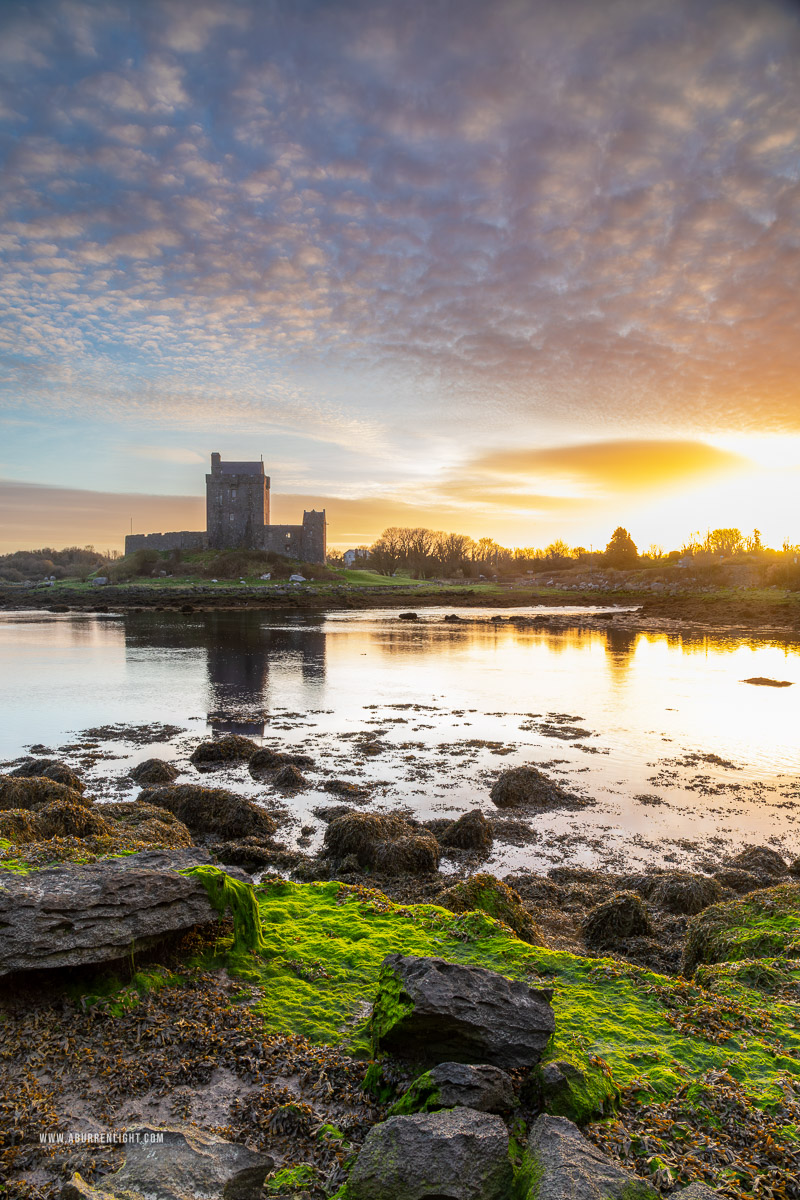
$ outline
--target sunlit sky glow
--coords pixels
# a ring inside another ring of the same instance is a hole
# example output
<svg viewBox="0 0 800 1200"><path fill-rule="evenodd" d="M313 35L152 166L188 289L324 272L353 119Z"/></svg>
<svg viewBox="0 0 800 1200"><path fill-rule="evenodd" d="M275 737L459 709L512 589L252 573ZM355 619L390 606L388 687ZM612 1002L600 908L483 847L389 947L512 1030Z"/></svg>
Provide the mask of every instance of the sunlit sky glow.
<svg viewBox="0 0 800 1200"><path fill-rule="evenodd" d="M6 1L0 8L0 135L6 168L0 193L1 549L76 541L119 547L132 517L135 531L203 527L203 472L212 449L232 458L263 457L274 482L274 520L295 520L301 506L328 507L330 542L344 546L372 540L386 524L425 523L519 545L604 544L616 524L625 523L639 544L677 545L694 530L718 525L759 526L767 542L800 541L800 121L800 16L795 4L699 0L423 0L272 0Z"/></svg>

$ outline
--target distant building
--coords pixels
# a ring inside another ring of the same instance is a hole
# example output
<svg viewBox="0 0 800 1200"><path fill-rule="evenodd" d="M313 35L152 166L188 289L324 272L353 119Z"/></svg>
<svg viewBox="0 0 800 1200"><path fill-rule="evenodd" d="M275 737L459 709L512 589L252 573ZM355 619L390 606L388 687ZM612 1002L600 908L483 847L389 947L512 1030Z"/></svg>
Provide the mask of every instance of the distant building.
<svg viewBox="0 0 800 1200"><path fill-rule="evenodd" d="M167 533L132 534L125 537L125 554L144 548L161 550L244 549L270 551L303 561L324 564L326 557L326 510L304 511L302 525L271 525L270 520L270 479L265 475L263 462L223 462L219 453L211 453L211 473L206 475L207 530L203 532L184 531Z"/></svg>
<svg viewBox="0 0 800 1200"><path fill-rule="evenodd" d="M344 552L342 556L345 568L351 569L359 565L366 565L369 555L368 549L360 548L355 549L349 549Z"/></svg>

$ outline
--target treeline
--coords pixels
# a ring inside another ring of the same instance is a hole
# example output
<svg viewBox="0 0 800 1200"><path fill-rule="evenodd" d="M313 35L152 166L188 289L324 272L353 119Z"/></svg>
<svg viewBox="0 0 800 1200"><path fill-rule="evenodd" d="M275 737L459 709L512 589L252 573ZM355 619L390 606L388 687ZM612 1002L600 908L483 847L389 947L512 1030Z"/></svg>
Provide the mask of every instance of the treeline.
<svg viewBox="0 0 800 1200"><path fill-rule="evenodd" d="M467 535L418 527L392 527L386 529L372 545L359 547L356 553L356 564L389 576L402 572L417 578L451 577L488 578L578 567L604 567L621 570L651 566L665 567L690 564L699 567L725 561L785 561L791 565L800 548L786 539L780 552L764 546L757 528L748 535L733 527L710 530L703 537L694 532L679 548L665 552L662 546L652 542L641 554L629 532L622 526L615 529L604 549L570 545L559 538L544 547L505 547L488 537L475 540ZM331 565L341 565L341 555L333 554L328 558Z"/></svg>
<svg viewBox="0 0 800 1200"><path fill-rule="evenodd" d="M61 550L50 548L19 551L0 556L0 580L7 582L21 582L28 580L83 578L95 572L117 556L117 551L98 552L92 545L83 547L72 546Z"/></svg>

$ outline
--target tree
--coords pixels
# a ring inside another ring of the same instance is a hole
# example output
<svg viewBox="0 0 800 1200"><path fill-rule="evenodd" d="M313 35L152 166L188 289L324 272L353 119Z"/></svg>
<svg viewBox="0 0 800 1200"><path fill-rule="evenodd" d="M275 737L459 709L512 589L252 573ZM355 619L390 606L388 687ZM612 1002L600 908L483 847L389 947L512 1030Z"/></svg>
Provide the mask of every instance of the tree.
<svg viewBox="0 0 800 1200"><path fill-rule="evenodd" d="M402 557L402 535L404 531L397 527L389 527L384 531L379 539L370 549L370 563L381 574L387 576L393 575Z"/></svg>
<svg viewBox="0 0 800 1200"><path fill-rule="evenodd" d="M571 559L572 555L570 548L567 542L562 539L556 539L545 548L545 555L548 560L555 561L567 560Z"/></svg>
<svg viewBox="0 0 800 1200"><path fill-rule="evenodd" d="M627 530L621 526L616 528L606 548L605 555L605 562L609 566L623 569L633 567L637 564L638 554L636 546Z"/></svg>
<svg viewBox="0 0 800 1200"><path fill-rule="evenodd" d="M727 527L713 530L707 534L705 548L712 553L725 557L729 557L742 549L745 542L739 528Z"/></svg>

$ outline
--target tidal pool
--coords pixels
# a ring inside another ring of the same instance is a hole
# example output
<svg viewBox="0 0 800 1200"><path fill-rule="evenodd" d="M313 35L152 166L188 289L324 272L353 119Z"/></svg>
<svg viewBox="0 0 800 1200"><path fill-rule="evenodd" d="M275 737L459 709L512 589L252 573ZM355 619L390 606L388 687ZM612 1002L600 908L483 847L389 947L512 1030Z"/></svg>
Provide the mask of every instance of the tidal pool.
<svg viewBox="0 0 800 1200"><path fill-rule="evenodd" d="M76 614L8 613L0 615L0 756L7 763L39 743L82 768L99 800L137 794L126 774L134 763L153 754L173 760L185 771L180 780L230 787L285 809L284 839L306 829L304 845L317 846L325 826L312 810L338 801L321 788L326 779L341 778L370 786L369 809L405 808L422 819L480 808L497 819L495 847L487 867L500 873L526 865L538 870L562 862L619 868L647 862L708 866L747 842L767 842L791 856L800 855L800 685L800 647L767 640L647 633L613 624L604 629L548 629L489 619L549 610L458 610L459 622L446 622L444 609L425 609L414 623L398 619L399 610L278 615L259 612ZM308 790L288 798L252 780L243 764L201 776L188 762L189 753L211 729L240 731L269 746L301 749L315 758ZM594 803L588 808L535 814L496 810L488 794L498 772L523 763L536 764ZM754 687L741 681L760 676L792 682L791 688Z"/></svg>

